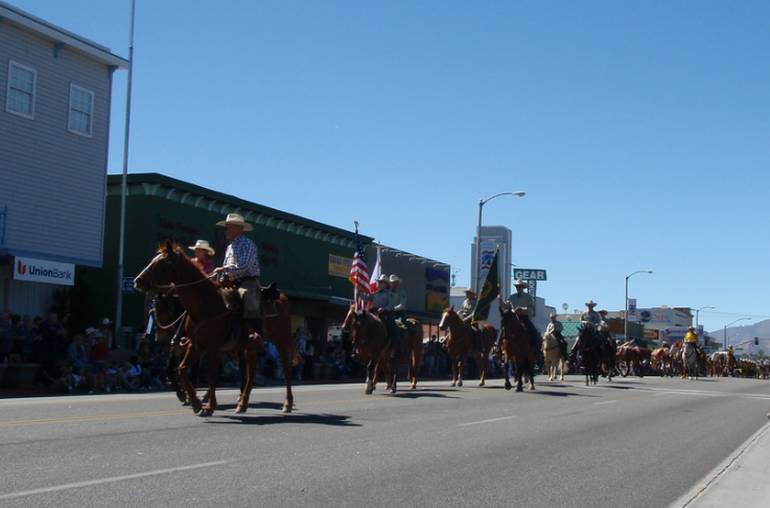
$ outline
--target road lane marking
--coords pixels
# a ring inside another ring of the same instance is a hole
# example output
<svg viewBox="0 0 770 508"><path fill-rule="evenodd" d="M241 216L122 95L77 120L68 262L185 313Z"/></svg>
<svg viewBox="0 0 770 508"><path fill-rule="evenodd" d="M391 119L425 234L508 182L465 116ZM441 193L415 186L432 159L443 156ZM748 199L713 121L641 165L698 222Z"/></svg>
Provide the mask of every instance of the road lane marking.
<svg viewBox="0 0 770 508"><path fill-rule="evenodd" d="M234 460L221 460L171 468L161 469L139 473L105 478L80 482L71 483L35 489L14 492L0 495L0 500L6 500L19 498L33 495L49 493L80 488L111 483L160 475L224 465L235 462Z"/></svg>
<svg viewBox="0 0 770 508"><path fill-rule="evenodd" d="M612 404L618 402L618 400L610 400L608 401L596 402L592 404L595 405L603 405Z"/></svg>
<svg viewBox="0 0 770 508"><path fill-rule="evenodd" d="M87 415L40 419L13 420L5 421L0 421L0 428L12 427L30 425L40 425L62 423L75 423L99 421L104 421L157 416L170 416L188 414L192 413L191 409L179 409L175 410L169 410L144 412L95 415Z"/></svg>
<svg viewBox="0 0 770 508"><path fill-rule="evenodd" d="M461 427L481 424L507 420L517 418L517 416L509 416L489 419L471 422L463 423L458 426L462 426Z"/></svg>

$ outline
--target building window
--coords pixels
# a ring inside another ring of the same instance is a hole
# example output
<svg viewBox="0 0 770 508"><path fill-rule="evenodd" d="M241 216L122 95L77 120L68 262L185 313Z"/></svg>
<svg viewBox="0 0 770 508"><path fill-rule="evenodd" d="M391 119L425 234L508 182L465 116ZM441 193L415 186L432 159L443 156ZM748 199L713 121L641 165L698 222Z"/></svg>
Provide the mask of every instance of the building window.
<svg viewBox="0 0 770 508"><path fill-rule="evenodd" d="M36 84L36 71L29 67L25 66L13 61L9 61L8 82L6 102L6 111L31 119L34 119L35 94Z"/></svg>
<svg viewBox="0 0 770 508"><path fill-rule="evenodd" d="M85 136L91 137L92 133L93 109L94 93L76 85L70 85L69 115L68 120L68 129L70 132Z"/></svg>

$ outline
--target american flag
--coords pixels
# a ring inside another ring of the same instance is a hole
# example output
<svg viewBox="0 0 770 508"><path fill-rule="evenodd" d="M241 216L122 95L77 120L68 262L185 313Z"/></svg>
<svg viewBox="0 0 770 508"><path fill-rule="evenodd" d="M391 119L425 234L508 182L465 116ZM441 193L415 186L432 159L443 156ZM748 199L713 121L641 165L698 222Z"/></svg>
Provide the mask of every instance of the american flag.
<svg viewBox="0 0 770 508"><path fill-rule="evenodd" d="M362 308L363 301L361 303L358 295L359 291L365 294L370 292L370 282L365 252L362 248L358 232L358 227L356 222L356 229L355 233L356 239L356 246L349 276L349 281L354 285L355 303L357 308Z"/></svg>

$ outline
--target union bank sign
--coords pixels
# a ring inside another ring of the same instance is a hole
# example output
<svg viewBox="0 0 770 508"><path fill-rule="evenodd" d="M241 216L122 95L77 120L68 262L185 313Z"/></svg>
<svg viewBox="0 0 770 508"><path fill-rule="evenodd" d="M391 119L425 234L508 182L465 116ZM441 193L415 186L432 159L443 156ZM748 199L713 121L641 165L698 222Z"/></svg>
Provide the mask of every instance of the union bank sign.
<svg viewBox="0 0 770 508"><path fill-rule="evenodd" d="M14 260L14 280L52 284L73 286L75 279L75 265L71 264L23 257L16 257Z"/></svg>

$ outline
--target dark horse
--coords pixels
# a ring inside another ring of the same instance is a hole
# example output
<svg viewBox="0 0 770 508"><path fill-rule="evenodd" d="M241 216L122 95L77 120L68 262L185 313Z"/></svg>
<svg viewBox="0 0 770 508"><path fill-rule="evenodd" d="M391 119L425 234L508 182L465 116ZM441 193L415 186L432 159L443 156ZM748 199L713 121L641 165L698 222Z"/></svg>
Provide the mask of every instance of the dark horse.
<svg viewBox="0 0 770 508"><path fill-rule="evenodd" d="M578 352L579 352L586 379L586 387L589 383L597 384L600 373L601 349L601 342L593 325L585 323L581 326L577 340L572 349L570 355L573 359Z"/></svg>
<svg viewBox="0 0 770 508"><path fill-rule="evenodd" d="M510 304L500 306L501 322L501 339L500 344L503 357L503 368L505 375L505 389L510 390L512 386L509 377L509 363L515 367L516 389L517 393L523 391L523 383L522 378L525 374L529 380L530 390L534 390L534 368L538 358L538 351L532 343L530 334L524 322L512 308Z"/></svg>
<svg viewBox="0 0 770 508"><path fill-rule="evenodd" d="M484 387L488 368L488 357L497 335L496 329L490 325L486 325L479 331L474 330L471 324L461 318L452 306L444 310L439 326L442 331L449 330L449 335L445 344L446 350L452 362L452 370L453 378L451 386L462 386L465 359L471 354L478 363L480 374L480 381L479 385Z"/></svg>
<svg viewBox="0 0 770 508"><path fill-rule="evenodd" d="M609 382L611 382L616 370L617 342L608 330L602 330L604 331L597 332L600 345L600 367L603 375L607 376Z"/></svg>
<svg viewBox="0 0 770 508"><path fill-rule="evenodd" d="M348 337L356 351L358 359L366 365L367 376L365 393L369 395L373 392L376 380L376 370L379 368L383 370L391 392L396 393L397 363L397 356L392 347L392 342L388 340L386 327L382 320L374 314L365 310L357 311L352 304L342 325L343 334Z"/></svg>
<svg viewBox="0 0 770 508"><path fill-rule="evenodd" d="M142 291L174 292L187 312L184 324L184 356L178 368L180 380L195 412L201 416L210 416L216 408L216 386L219 368L219 352L232 350L238 357L241 370L245 375L236 409L238 413L246 411L256 371L256 353L258 341L249 339L246 327L242 325L240 312L227 310L220 286L200 271L181 250L177 245L167 242L160 247L158 254L136 278L133 285ZM272 341L276 344L284 369L286 384L286 397L283 408L284 412L290 412L293 406L293 396L291 392L291 362L294 345L288 324L286 302L275 296L276 291L273 287L270 291L271 305L262 305L263 329L268 330L273 329ZM201 355L208 352L208 400L204 408L188 377L188 367L196 363ZM273 309L266 315L266 308ZM280 332L275 334L276 328L280 328Z"/></svg>

